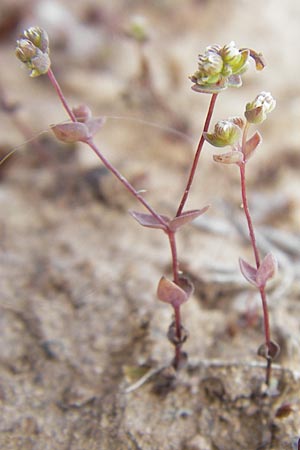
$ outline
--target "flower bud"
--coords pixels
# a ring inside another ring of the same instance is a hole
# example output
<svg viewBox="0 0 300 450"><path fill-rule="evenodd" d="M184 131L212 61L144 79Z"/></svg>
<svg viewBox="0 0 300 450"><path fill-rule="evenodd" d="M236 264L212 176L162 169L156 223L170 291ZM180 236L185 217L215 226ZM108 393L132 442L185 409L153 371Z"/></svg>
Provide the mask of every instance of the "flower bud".
<svg viewBox="0 0 300 450"><path fill-rule="evenodd" d="M248 62L250 53L248 49L240 50L236 47L235 43L233 41L223 47L219 52L222 57L224 64L224 68L228 73L228 75L235 74L241 74L246 70L248 66Z"/></svg>
<svg viewBox="0 0 300 450"><path fill-rule="evenodd" d="M263 122L267 118L267 114L271 112L276 106L276 102L272 96L269 92L261 92L255 99L254 101L246 105L245 116L248 122L258 124Z"/></svg>
<svg viewBox="0 0 300 450"><path fill-rule="evenodd" d="M212 146L218 147L233 146L238 140L240 136L240 127L231 120L222 120L216 123L214 130L214 133L204 133L203 135L206 141L208 141Z"/></svg>
<svg viewBox="0 0 300 450"><path fill-rule="evenodd" d="M17 58L24 63L28 63L32 58L36 56L37 52L37 49L32 42L31 42L26 39L19 39L21 40L17 40L16 53Z"/></svg>
<svg viewBox="0 0 300 450"><path fill-rule="evenodd" d="M51 63L49 56L49 42L47 33L39 27L31 27L23 32L21 38L17 42L16 51L15 51L17 58L21 60L31 71L30 76L35 77L47 73L50 67Z"/></svg>
<svg viewBox="0 0 300 450"><path fill-rule="evenodd" d="M28 29L24 31L23 35L28 41L32 42L34 46L38 48L44 53L48 53L49 49L49 39L47 34L45 30L44 30L39 27L35 26L36 27L31 27Z"/></svg>
<svg viewBox="0 0 300 450"><path fill-rule="evenodd" d="M238 49L233 41L221 47L218 45L207 47L205 53L199 56L198 61L198 69L190 78L193 83L192 89L198 92L211 93L217 93L229 87L239 87L243 84L240 75L247 70L250 57L256 58L257 62L256 67L260 69L263 67L261 55L247 48Z"/></svg>

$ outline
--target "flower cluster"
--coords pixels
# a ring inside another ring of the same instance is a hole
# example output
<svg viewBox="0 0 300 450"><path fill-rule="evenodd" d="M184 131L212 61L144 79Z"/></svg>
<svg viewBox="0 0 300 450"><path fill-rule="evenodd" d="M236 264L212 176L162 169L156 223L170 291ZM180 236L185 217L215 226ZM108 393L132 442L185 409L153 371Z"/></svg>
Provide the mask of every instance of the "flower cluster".
<svg viewBox="0 0 300 450"><path fill-rule="evenodd" d="M214 161L226 164L240 164L241 162L246 163L251 157L262 140L261 135L256 131L248 140L246 136L248 131L249 124L260 124L267 118L267 114L271 112L276 107L276 101L269 92L262 92L251 102L247 103L244 114L247 121L246 126L242 117L233 117L225 120L221 120L216 123L213 133L204 132L203 136L205 140L215 147L223 147L230 146L232 151L219 155L213 155ZM241 130L243 130L243 138L241 143L239 142L241 134Z"/></svg>
<svg viewBox="0 0 300 450"><path fill-rule="evenodd" d="M46 73L49 69L51 64L49 56L49 41L47 33L42 29L38 27L31 27L23 32L20 38L17 42L16 51L16 56L31 70L30 77L36 77Z"/></svg>
<svg viewBox="0 0 300 450"><path fill-rule="evenodd" d="M236 118L230 118L226 120L221 120L216 123L213 133L204 133L205 140L215 147L219 147L232 146L239 140L240 136L241 129L243 126L243 120L238 117Z"/></svg>
<svg viewBox="0 0 300 450"><path fill-rule="evenodd" d="M240 87L242 83L240 75L247 70L249 59L251 52L249 49L238 49L233 41L222 47L218 45L207 47L205 53L199 55L198 62L198 69L190 78L193 83L192 89L199 92L216 93L231 86Z"/></svg>
<svg viewBox="0 0 300 450"><path fill-rule="evenodd" d="M276 102L272 96L269 92L262 92L258 95L257 95L253 102L249 102L246 106L246 109L244 114L248 122L258 124L262 123L267 117L267 114L271 112L276 106Z"/></svg>

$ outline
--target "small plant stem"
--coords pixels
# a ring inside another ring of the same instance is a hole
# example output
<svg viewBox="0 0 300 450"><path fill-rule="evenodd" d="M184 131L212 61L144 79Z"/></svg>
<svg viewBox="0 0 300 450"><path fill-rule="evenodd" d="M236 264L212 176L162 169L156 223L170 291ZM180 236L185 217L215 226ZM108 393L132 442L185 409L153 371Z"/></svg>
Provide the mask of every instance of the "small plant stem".
<svg viewBox="0 0 300 450"><path fill-rule="evenodd" d="M177 250L175 237L175 233L171 231L169 231L167 232L168 236L171 250L172 259L172 263L173 279L174 283L179 284L179 266L177 254Z"/></svg>
<svg viewBox="0 0 300 450"><path fill-rule="evenodd" d="M154 210L148 203L129 182L104 156L99 150L95 144L92 138L85 140L85 142L94 152L100 159L105 166L125 187L156 219L160 223L164 226L165 230L168 230L168 225ZM76 118L74 114L69 106L65 97L54 74L50 68L47 73L51 83L55 89L64 107L70 118L74 122L76 122Z"/></svg>
<svg viewBox="0 0 300 450"><path fill-rule="evenodd" d="M117 178L134 197L149 211L156 220L164 226L165 232L168 228L168 225L159 214L155 212L155 211L141 195L117 169L110 163L100 151L92 139L91 138L85 141L85 142L94 152L99 158L107 169Z"/></svg>
<svg viewBox="0 0 300 450"><path fill-rule="evenodd" d="M182 331L181 314L180 305L178 306L173 306L175 320L174 318L175 327L176 339L178 343L175 346L175 350L174 365L175 369L180 367L182 339ZM169 230L167 233L169 240L171 249L172 261L173 281L179 286L179 265L178 261L176 244L175 233Z"/></svg>
<svg viewBox="0 0 300 450"><path fill-rule="evenodd" d="M72 122L76 122L76 118L74 114L69 106L63 93L58 82L57 81L55 76L51 69L52 68L50 68L47 73L48 77L49 78L51 83L55 89L64 107Z"/></svg>
<svg viewBox="0 0 300 450"><path fill-rule="evenodd" d="M189 194L190 190L196 171L199 159L205 140L203 136L203 133L208 131L209 126L215 105L216 100L218 94L212 94L209 106L207 115L204 126L194 158L192 166L189 175L187 183L176 214L176 217L180 216L183 210Z"/></svg>
<svg viewBox="0 0 300 450"><path fill-rule="evenodd" d="M179 285L179 266L177 254L177 249L176 245L175 232L170 230L168 223L155 211L141 195L121 173L109 162L96 145L92 137L90 137L84 141L93 151L98 157L104 165L124 186L150 213L163 227L164 230L168 236L170 244L172 259L173 278L175 283ZM181 340L182 336L181 329L182 329L181 322L180 306L174 307L175 321L176 337L178 342L175 346L175 354L174 365L176 369L180 366L181 354L181 347L182 345ZM50 68L47 73L49 78L57 93L66 111L73 122L76 122L76 118L68 104L58 83L54 74ZM211 116L213 109L213 105L211 106L209 116ZM202 141L201 147L198 153L200 153L204 140ZM206 121L208 127L210 118ZM211 101L211 105L215 103ZM195 173L196 166L194 170Z"/></svg>
<svg viewBox="0 0 300 450"><path fill-rule="evenodd" d="M249 233L251 243L255 259L256 266L257 270L260 266L260 258L256 242L255 234L253 224L248 205L246 185L246 181L245 170L246 163L244 162L239 165L240 171L241 186L242 198L243 207L247 222ZM259 288L262 303L263 313L264 327L265 339L267 347L270 352L271 349L271 341L270 334L269 315L267 301L265 290L265 285ZM266 380L266 384L269 385L271 374L271 368L272 360L269 356L267 359Z"/></svg>
<svg viewBox="0 0 300 450"><path fill-rule="evenodd" d="M175 322L176 332L176 336L178 340L181 340L181 321L180 306L176 306L175 308L174 306Z"/></svg>
<svg viewBox="0 0 300 450"><path fill-rule="evenodd" d="M180 306L174 306L175 326L176 331L177 345L176 343L175 348L174 365L175 369L179 369L180 367L181 357L182 353L181 350L182 344L181 339L182 341L181 324L181 315Z"/></svg>
<svg viewBox="0 0 300 450"><path fill-rule="evenodd" d="M251 216L250 213L248 205L247 196L246 186L245 167L246 165L247 164L243 163L239 165L240 169L241 187L242 199L243 209L246 217L251 243L253 250L257 269L259 268L260 264L260 258L256 242L255 234Z"/></svg>

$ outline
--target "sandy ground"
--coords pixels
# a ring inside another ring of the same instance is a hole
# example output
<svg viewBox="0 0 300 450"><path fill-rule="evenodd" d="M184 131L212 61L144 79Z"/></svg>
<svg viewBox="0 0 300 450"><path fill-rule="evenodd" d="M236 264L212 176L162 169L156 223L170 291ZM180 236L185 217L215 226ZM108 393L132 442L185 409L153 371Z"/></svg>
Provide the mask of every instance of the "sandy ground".
<svg viewBox="0 0 300 450"><path fill-rule="evenodd" d="M15 113L0 110L0 151L2 157L17 149L0 167L1 242L0 353L0 448L30 450L293 450L300 435L300 375L299 344L300 282L299 84L298 71L300 5L295 1L192 1L166 0L158 2L121 1L109 2L91 0L87 2L0 1L1 98L10 104L19 103ZM95 115L107 116L106 124L95 138L101 150L138 189L146 189L145 198L162 214L175 214L208 107L209 96L192 93L188 77L196 68L197 56L207 45L235 41L239 47L249 47L262 51L268 64L260 74L252 67L245 75L242 89L225 91L218 100L213 120L242 114L245 104L262 91L271 91L277 101L277 108L260 128L264 141L248 168L249 199L262 256L271 250L279 261L279 272L268 291L272 333L282 349L274 367L270 389L264 385L265 362L256 353L263 340L260 300L238 272L238 256L252 260L241 204L237 168L213 164L211 147L205 146L187 208L212 207L203 217L177 234L180 266L196 285L193 297L183 306L183 321L190 334L184 347L190 362L176 374L171 365L173 350L165 335L172 319L172 309L155 299L158 280L164 274L170 277L170 254L167 239L161 231L142 228L128 215L128 209L142 210L83 144L70 146L57 142L48 127L67 118L46 77L32 79L14 56L14 41L25 27L37 24L45 28L50 36L52 66L71 104L87 103ZM140 14L147 20L151 38L143 50L148 65L151 89L142 71L140 47L121 32L132 17Z"/></svg>

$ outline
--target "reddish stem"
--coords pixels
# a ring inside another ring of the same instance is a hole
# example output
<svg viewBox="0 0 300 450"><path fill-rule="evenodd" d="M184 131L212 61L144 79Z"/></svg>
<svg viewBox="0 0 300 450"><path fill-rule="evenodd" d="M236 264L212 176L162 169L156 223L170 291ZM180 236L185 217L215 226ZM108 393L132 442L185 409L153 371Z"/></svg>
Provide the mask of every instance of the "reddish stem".
<svg viewBox="0 0 300 450"><path fill-rule="evenodd" d="M94 152L100 159L106 168L117 178L134 197L156 218L156 220L164 226L164 230L167 231L168 229L168 224L162 218L159 214L154 211L154 210L148 203L120 172L111 164L99 150L91 138L85 141L85 142Z"/></svg>
<svg viewBox="0 0 300 450"><path fill-rule="evenodd" d="M239 165L240 171L241 187L242 199L243 207L247 222L249 233L251 243L255 259L257 270L260 266L260 258L256 242L255 234L253 224L248 205L246 186L246 181L245 170L246 162L244 162ZM271 343L270 332L269 315L266 295L265 290L265 285L259 288L262 303L263 313L264 327L265 339L269 352L271 351ZM267 357L266 383L268 385L269 385L271 374L271 369L272 359Z"/></svg>
<svg viewBox="0 0 300 450"><path fill-rule="evenodd" d="M259 268L260 264L260 259L255 236L254 229L249 209L248 204L247 197L246 184L245 169L246 165L247 164L243 163L239 165L240 171L242 200L243 208L246 218L248 226L249 234L255 258L256 265L257 269Z"/></svg>
<svg viewBox="0 0 300 450"><path fill-rule="evenodd" d="M182 333L181 314L180 305L178 306L173 306L174 310L175 322L176 337L178 342L175 346L175 354L174 363L175 369L180 367L182 339ZM167 232L170 244L172 257L172 261L173 281L179 286L179 264L177 254L176 241L175 236L175 232L169 231Z"/></svg>
<svg viewBox="0 0 300 450"><path fill-rule="evenodd" d="M72 122L76 122L76 118L70 107L69 107L65 97L58 83L54 74L50 68L47 73L48 76L60 99L64 107Z"/></svg>
<svg viewBox="0 0 300 450"><path fill-rule="evenodd" d="M171 231L169 231L167 232L168 236L171 250L172 258L172 263L173 281L178 285L179 283L179 265L178 261L176 244L175 233Z"/></svg>
<svg viewBox="0 0 300 450"><path fill-rule="evenodd" d="M179 268L175 236L175 233L169 229L168 223L158 214L129 182L106 158L98 148L91 137L84 141L94 152L99 158L107 169L114 175L135 198L155 217L157 221L163 225L164 229L168 236L171 249L173 273L174 282L179 285ZM68 105L67 101L51 69L50 68L47 74L71 120L76 123L76 117ZM178 307L174 307L175 319L176 336L179 342L181 341L181 323L180 306ZM181 355L181 343L175 346L175 367L179 367ZM210 117L213 109L213 105L210 109L211 110ZM211 101L211 106L215 103ZM207 119L207 128L209 123ZM199 154L202 148L198 152ZM194 171L195 173L196 165Z"/></svg>
<svg viewBox="0 0 300 450"><path fill-rule="evenodd" d="M160 215L156 213L153 209L135 189L129 182L104 156L99 150L95 144L92 138L85 141L88 146L94 151L108 170L115 175L118 179L125 187L156 219L163 225L165 229L168 229L168 224L162 219ZM76 118L74 114L69 106L65 97L58 83L54 74L50 68L47 73L47 74L61 101L64 107L70 118L74 122L76 122Z"/></svg>
<svg viewBox="0 0 300 450"><path fill-rule="evenodd" d="M198 163L199 159L205 140L203 136L203 133L208 131L209 126L218 94L212 94L207 115L204 126L199 142L194 158L193 163L189 175L186 187L185 189L176 214L176 217L180 216L183 210L189 194L192 183L194 178Z"/></svg>

